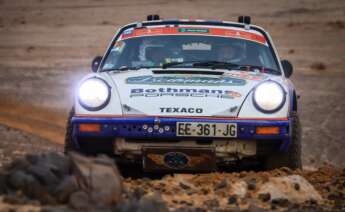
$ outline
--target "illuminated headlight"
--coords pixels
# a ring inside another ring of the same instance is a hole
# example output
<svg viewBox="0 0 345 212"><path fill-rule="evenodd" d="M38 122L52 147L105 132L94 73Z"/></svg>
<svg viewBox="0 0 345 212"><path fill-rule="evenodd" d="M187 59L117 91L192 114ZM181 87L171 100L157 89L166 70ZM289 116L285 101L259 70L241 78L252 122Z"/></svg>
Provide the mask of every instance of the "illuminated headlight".
<svg viewBox="0 0 345 212"><path fill-rule="evenodd" d="M78 93L79 103L86 109L92 111L99 110L106 106L108 104L110 97L110 88L106 83L105 81L99 78L91 78L86 80L79 86Z"/></svg>
<svg viewBox="0 0 345 212"><path fill-rule="evenodd" d="M272 113L277 111L281 109L285 102L286 98L286 94L284 90L281 85L277 83L272 81L268 81L258 85L254 90L253 99L254 104L257 109L265 113Z"/></svg>

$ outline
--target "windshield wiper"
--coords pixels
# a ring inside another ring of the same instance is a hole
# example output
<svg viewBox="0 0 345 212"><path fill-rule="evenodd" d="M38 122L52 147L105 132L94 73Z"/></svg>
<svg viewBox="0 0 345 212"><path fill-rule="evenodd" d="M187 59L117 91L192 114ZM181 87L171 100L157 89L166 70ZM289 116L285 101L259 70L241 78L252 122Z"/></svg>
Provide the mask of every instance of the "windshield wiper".
<svg viewBox="0 0 345 212"><path fill-rule="evenodd" d="M162 66L138 66L130 67L126 66L122 66L119 68L114 68L102 70L102 71L106 72L107 71L122 71L133 70L137 70L145 68L159 68Z"/></svg>
<svg viewBox="0 0 345 212"><path fill-rule="evenodd" d="M202 62L197 62L193 64L193 67L209 67L213 69L220 68L230 69L235 67L239 67L240 65L234 63L218 61L200 61Z"/></svg>
<svg viewBox="0 0 345 212"><path fill-rule="evenodd" d="M196 62L194 61L185 61L181 62L174 62L164 63L162 66L163 69L167 69L166 68L180 65L185 64L192 64Z"/></svg>

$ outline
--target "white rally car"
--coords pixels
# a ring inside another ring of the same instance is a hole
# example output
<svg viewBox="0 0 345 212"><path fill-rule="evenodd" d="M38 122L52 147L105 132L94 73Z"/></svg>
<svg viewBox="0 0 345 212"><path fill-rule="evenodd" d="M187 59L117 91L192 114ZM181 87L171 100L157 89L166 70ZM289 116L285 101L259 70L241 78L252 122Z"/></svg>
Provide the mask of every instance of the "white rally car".
<svg viewBox="0 0 345 212"><path fill-rule="evenodd" d="M261 28L250 23L250 16L240 16L238 22L192 20L159 20L158 15L150 15L147 21L129 24L118 30L104 56L95 58L92 64L93 72L84 77L76 89L75 102L68 121L65 145L65 152L76 151L86 154L107 154L115 157L120 161L140 163L145 171L212 171L223 165L231 165L240 161L252 160L258 162L268 169L280 167L301 168L301 136L297 107L297 94L289 78L292 73L292 65L286 60L281 61L268 33Z"/></svg>

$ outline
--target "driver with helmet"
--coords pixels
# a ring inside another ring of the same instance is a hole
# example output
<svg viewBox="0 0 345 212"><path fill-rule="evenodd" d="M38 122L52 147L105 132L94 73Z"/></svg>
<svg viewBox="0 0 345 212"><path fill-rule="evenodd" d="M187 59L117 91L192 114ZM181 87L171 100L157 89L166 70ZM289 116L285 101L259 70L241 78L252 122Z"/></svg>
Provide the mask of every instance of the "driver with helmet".
<svg viewBox="0 0 345 212"><path fill-rule="evenodd" d="M219 47L218 46L218 50L216 54L217 58L217 61L221 62L238 63L243 60L243 49L239 44L233 43L225 43Z"/></svg>

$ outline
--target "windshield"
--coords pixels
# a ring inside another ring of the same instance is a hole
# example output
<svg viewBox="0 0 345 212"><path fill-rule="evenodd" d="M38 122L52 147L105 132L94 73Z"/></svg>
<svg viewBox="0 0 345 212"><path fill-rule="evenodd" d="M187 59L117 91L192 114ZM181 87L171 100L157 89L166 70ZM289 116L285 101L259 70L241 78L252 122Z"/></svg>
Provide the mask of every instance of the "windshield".
<svg viewBox="0 0 345 212"><path fill-rule="evenodd" d="M176 27L175 33L172 33L172 28L164 27L170 31L167 34L164 30L160 30L154 29L150 30L146 29L140 31L136 29L125 30L111 49L104 61L102 71L121 69L131 69L161 67L165 64L174 63L180 63L179 67L190 67L189 62L216 61L240 65L264 67L269 69L278 70L276 63L264 37L260 35L243 31L239 31L231 30L232 34L226 31L223 33L224 29L213 30L212 34L210 28L182 28ZM222 37L215 34L222 32Z"/></svg>

